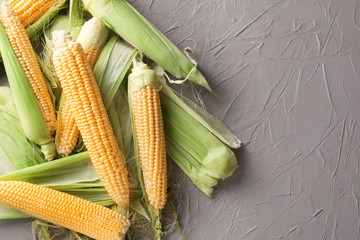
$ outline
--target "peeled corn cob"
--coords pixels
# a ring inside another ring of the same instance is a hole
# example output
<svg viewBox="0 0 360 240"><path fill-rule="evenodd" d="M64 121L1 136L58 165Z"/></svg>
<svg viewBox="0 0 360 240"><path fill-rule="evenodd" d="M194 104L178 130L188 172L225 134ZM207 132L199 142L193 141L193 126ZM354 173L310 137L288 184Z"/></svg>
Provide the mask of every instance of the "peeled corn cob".
<svg viewBox="0 0 360 240"><path fill-rule="evenodd" d="M59 78L66 97L72 104L73 111L72 112L75 117L75 120L96 170L106 189L117 204L121 207L128 207L129 203L129 184L127 176L127 170L125 166L125 159L123 154L119 148L105 108L102 99L99 88L89 65L86 60L86 57L80 44L76 42L67 40L65 31L60 30L53 32L53 39L55 47L54 51L53 60L57 74Z"/></svg>
<svg viewBox="0 0 360 240"><path fill-rule="evenodd" d="M11 5L14 10L18 16L25 28L29 26L34 23L44 15L50 8L53 5L57 2L59 2L59 0L20 0L13 2Z"/></svg>
<svg viewBox="0 0 360 240"><path fill-rule="evenodd" d="M45 81L42 74L30 41L27 35L24 27L21 23L19 18L9 4L2 0L0 14L1 12L1 21L3 24L7 35L11 44L32 87L39 104L50 134L54 133L56 129L56 118L55 113L49 93L47 89Z"/></svg>
<svg viewBox="0 0 360 240"><path fill-rule="evenodd" d="M86 55L86 58L92 70L94 68L98 58L99 58L101 51L104 46L106 42L107 36L107 28L101 23L99 19L94 17L86 22L83 26L77 40L82 46L84 51ZM56 135L56 145L57 151L60 155L64 156L68 156L73 150L76 146L77 141L79 136L79 131L76 125L74 117L71 113L71 104L68 100L64 99L61 107L60 108L58 123L58 127Z"/></svg>
<svg viewBox="0 0 360 240"><path fill-rule="evenodd" d="M17 181L0 181L0 204L18 210L27 214L86 235L98 240L117 240L124 239L126 233L130 225L129 220L122 215L112 210L77 197L45 187L29 183Z"/></svg>
<svg viewBox="0 0 360 240"><path fill-rule="evenodd" d="M155 71L148 69L147 65L143 63L138 63L134 60L134 67L129 77L129 96L132 109L137 142L146 191L150 204L157 210L164 208L167 198L167 172L165 139L159 91L159 84L157 81Z"/></svg>

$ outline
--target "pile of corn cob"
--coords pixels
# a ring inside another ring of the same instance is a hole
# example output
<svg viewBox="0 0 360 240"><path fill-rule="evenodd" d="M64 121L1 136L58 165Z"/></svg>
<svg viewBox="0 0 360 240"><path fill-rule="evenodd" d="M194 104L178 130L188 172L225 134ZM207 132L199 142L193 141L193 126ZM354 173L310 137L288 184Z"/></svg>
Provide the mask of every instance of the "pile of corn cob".
<svg viewBox="0 0 360 240"><path fill-rule="evenodd" d="M71 230L78 237L77 232L95 239L130 239L136 231L129 226L143 218L152 226L154 239L161 239L164 234L162 211L167 206L176 212L169 194L167 154L179 166L201 191L210 196L219 179L224 179L232 175L237 165L235 156L230 148L240 148L240 141L221 121L169 87L166 82L166 71L176 78L182 78L211 90L207 82L192 60L187 58L183 53L124 0L13 0L8 3L2 1L0 11L0 49L10 88L0 86L0 136L8 140L0 143L2 166L0 170L0 204L18 210L0 209L0 219L19 218L31 216ZM39 55L33 48L39 44L46 45ZM38 237L50 235L38 231Z"/></svg>

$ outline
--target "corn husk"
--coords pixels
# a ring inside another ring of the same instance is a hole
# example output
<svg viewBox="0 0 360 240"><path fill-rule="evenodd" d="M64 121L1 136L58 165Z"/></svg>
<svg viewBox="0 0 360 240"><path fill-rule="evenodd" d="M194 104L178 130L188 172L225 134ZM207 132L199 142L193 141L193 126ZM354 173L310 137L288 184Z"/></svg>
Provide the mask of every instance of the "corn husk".
<svg viewBox="0 0 360 240"><path fill-rule="evenodd" d="M175 102L179 106L188 114L192 116L193 118L225 144L231 148L237 149L241 147L241 142L233 132L221 121L213 115L197 105L189 99L181 95L175 91L166 84L166 80L164 76L165 72L160 66L155 66L159 81L162 83L162 93Z"/></svg>
<svg viewBox="0 0 360 240"><path fill-rule="evenodd" d="M173 75L178 78L184 78L189 80L206 88L211 91L211 90L206 80L193 62L193 60L188 59L175 45L150 23L125 0L83 0L84 6L92 15L97 17L107 26L113 30L124 39L137 48L150 58L156 62Z"/></svg>
<svg viewBox="0 0 360 240"><path fill-rule="evenodd" d="M69 3L69 8L68 12L69 20L69 27L71 35L75 41L77 38L78 37L84 23L83 13L83 9L81 0L70 0Z"/></svg>
<svg viewBox="0 0 360 240"><path fill-rule="evenodd" d="M28 80L16 56L6 35L3 25L0 23L0 51L1 51L6 72L13 96L16 107L18 111L18 115L23 129L29 140L41 146L41 149L44 154L46 159L52 159L55 155L55 151L54 140L47 129L46 124L35 96Z"/></svg>
<svg viewBox="0 0 360 240"><path fill-rule="evenodd" d="M10 88L5 86L0 88L0 139L1 137L0 145L0 174L2 174L35 165L46 162L45 161L42 156L40 149L34 144L28 141L22 128L20 122Z"/></svg>

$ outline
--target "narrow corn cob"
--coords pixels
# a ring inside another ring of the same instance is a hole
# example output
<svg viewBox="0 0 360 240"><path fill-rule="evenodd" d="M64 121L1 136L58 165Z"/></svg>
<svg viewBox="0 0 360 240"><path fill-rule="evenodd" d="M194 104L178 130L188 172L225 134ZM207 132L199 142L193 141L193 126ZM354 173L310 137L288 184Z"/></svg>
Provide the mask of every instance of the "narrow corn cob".
<svg viewBox="0 0 360 240"><path fill-rule="evenodd" d="M65 40L66 31L58 30L53 33L53 39L55 47L54 51L53 60L57 74L59 78L66 97L72 104L72 112L75 117L75 120L96 170L106 189L115 202L121 207L128 207L129 203L129 185L124 155L119 148L105 108L101 96L100 91L82 48L79 43Z"/></svg>
<svg viewBox="0 0 360 240"><path fill-rule="evenodd" d="M51 8L51 6L58 2L60 0L20 0L13 2L11 5L15 12L18 16L25 28L36 22L38 20Z"/></svg>
<svg viewBox="0 0 360 240"><path fill-rule="evenodd" d="M41 109L44 118L47 125L48 129L51 134L55 132L56 128L56 118L54 108L42 74L34 52L31 44L24 27L21 23L18 17L9 4L2 0L0 14L1 12L1 21L3 24L7 35L11 44L32 87Z"/></svg>
<svg viewBox="0 0 360 240"><path fill-rule="evenodd" d="M157 210L164 208L167 198L167 175L166 156L165 139L162 115L159 92L159 85L157 81L155 71L148 69L147 65L143 63L138 63L134 60L134 67L129 78L129 94L132 107L133 116L140 161L144 179L146 192L150 203Z"/></svg>
<svg viewBox="0 0 360 240"><path fill-rule="evenodd" d="M29 183L17 181L0 181L0 204L20 211L32 216L72 230L81 233L98 240L116 240L123 239L130 225L129 220L122 215L112 210L85 200L56 190Z"/></svg>
<svg viewBox="0 0 360 240"><path fill-rule="evenodd" d="M76 146L79 136L79 131L76 125L74 116L72 115L71 108L72 104L64 99L61 107L60 105L60 111L58 115L58 126L56 134L55 143L56 149L59 155L64 157L70 155Z"/></svg>
<svg viewBox="0 0 360 240"><path fill-rule="evenodd" d="M91 69L93 69L100 55L101 51L104 46L106 42L108 32L106 27L100 22L100 20L94 17L88 21L84 24L82 29L77 40L82 46ZM77 141L79 136L79 131L76 125L74 116L71 113L71 103L65 99L64 100L62 106L60 109L58 121L58 126L56 136L56 145L57 151L60 155L64 156L68 156L73 150L76 146Z"/></svg>

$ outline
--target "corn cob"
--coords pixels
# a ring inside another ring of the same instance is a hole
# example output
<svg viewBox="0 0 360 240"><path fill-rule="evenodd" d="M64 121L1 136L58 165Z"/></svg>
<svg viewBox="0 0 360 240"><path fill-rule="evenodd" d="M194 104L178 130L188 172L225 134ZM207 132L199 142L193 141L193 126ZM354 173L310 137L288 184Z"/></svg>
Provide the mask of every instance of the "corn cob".
<svg viewBox="0 0 360 240"><path fill-rule="evenodd" d="M0 181L0 204L20 211L32 216L72 230L81 233L98 240L116 240L123 239L130 225L129 220L122 215L112 210L77 197L45 187L29 183L17 181Z"/></svg>
<svg viewBox="0 0 360 240"><path fill-rule="evenodd" d="M47 125L48 129L51 134L55 132L56 128L56 118L55 113L49 93L47 89L45 81L42 74L34 52L31 44L24 27L21 23L18 17L9 4L2 0L1 7L1 21L3 24L7 35L11 44L32 87L41 109L44 118Z"/></svg>
<svg viewBox="0 0 360 240"><path fill-rule="evenodd" d="M101 51L104 46L106 42L107 36L107 28L101 23L99 19L94 17L86 22L83 26L77 40L82 46L91 69L93 69L100 55ZM76 125L74 117L71 113L71 103L64 99L59 113L57 133L56 134L56 142L55 142L58 153L63 156L68 156L73 150L76 146L77 141L79 136L79 131Z"/></svg>
<svg viewBox="0 0 360 240"><path fill-rule="evenodd" d="M36 22L38 20L50 9L52 5L56 4L60 0L19 0L12 3L11 2L11 7L13 8L15 12L18 16L25 28Z"/></svg>
<svg viewBox="0 0 360 240"><path fill-rule="evenodd" d="M150 203L157 210L164 208L167 198L167 175L166 156L165 139L162 115L159 92L159 85L157 81L155 71L149 69L146 64L134 61L134 67L129 77L129 95L132 108L135 129L140 161L144 179L146 192Z"/></svg>
<svg viewBox="0 0 360 240"><path fill-rule="evenodd" d="M72 104L64 99L61 107L60 105L60 111L58 115L58 126L56 134L55 143L56 149L59 155L66 156L70 155L76 146L79 136L79 131L76 125L74 116L72 115L71 108Z"/></svg>
<svg viewBox="0 0 360 240"><path fill-rule="evenodd" d="M117 204L121 207L128 207L129 203L129 185L124 155L119 148L105 108L101 96L100 91L82 48L79 43L72 41L67 41L65 36L68 34L65 31L59 30L53 33L53 39L55 47L54 51L53 60L57 74L60 80L65 96L72 104L72 112L75 117L75 120L96 170L106 189Z"/></svg>

